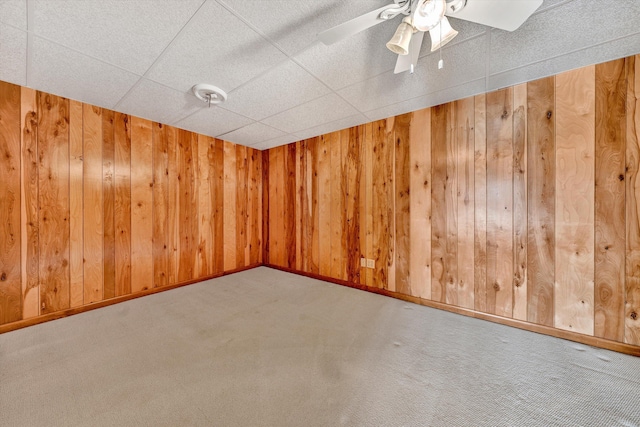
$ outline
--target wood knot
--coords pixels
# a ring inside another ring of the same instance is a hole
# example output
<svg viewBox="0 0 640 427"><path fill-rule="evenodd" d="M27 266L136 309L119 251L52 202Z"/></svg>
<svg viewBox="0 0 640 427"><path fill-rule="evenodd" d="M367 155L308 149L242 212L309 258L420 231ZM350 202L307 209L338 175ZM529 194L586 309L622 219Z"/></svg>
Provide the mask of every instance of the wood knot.
<svg viewBox="0 0 640 427"><path fill-rule="evenodd" d="M493 288L495 291L499 291L500 289L500 287L498 283L497 282L493 284Z"/></svg>
<svg viewBox="0 0 640 427"><path fill-rule="evenodd" d="M552 111L547 111L546 115L547 119L551 119L552 115Z"/></svg>
<svg viewBox="0 0 640 427"><path fill-rule="evenodd" d="M6 281L6 273L3 272L0 276L0 281Z"/></svg>
<svg viewBox="0 0 640 427"><path fill-rule="evenodd" d="M630 317L634 320L638 319L637 318L637 314L634 310L634 312L631 312Z"/></svg>
<svg viewBox="0 0 640 427"><path fill-rule="evenodd" d="M620 182L621 181L624 181L624 175L622 174L620 174L618 178Z"/></svg>

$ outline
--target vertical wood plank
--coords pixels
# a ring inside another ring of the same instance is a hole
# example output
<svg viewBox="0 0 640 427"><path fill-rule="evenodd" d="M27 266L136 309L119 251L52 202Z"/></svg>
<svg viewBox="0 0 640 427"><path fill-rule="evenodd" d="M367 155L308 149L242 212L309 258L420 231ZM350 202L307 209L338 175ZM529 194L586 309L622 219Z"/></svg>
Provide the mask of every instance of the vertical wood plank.
<svg viewBox="0 0 640 427"><path fill-rule="evenodd" d="M38 123L36 90L21 87L21 145L22 149L21 170L21 251L22 273L22 318L27 319L35 317L39 314L40 301L39 274L38 199L38 162L37 129ZM82 275L82 253L79 259L75 259L74 270ZM75 227L80 229L80 241L75 244L82 247L81 233L82 229L81 223ZM80 179L80 198L82 192ZM82 288L80 288L80 293L82 297ZM80 146L82 145L80 136ZM82 173L80 169L80 178Z"/></svg>
<svg viewBox="0 0 640 427"><path fill-rule="evenodd" d="M250 229L249 248L250 246L249 261L249 265L255 265L260 263L261 244L262 234L260 224L261 212L262 212L260 191L262 178L261 169L261 152L254 149L248 149L249 168L250 180L249 178L250 204L249 210L250 220Z"/></svg>
<svg viewBox="0 0 640 427"><path fill-rule="evenodd" d="M304 140L299 143L298 149L299 175L295 178L299 180L298 186L299 190L299 199L297 213L297 225L300 230L299 236L300 242L300 248L296 253L297 269L298 267L305 272L310 272L311 256L311 244L312 238L311 229L311 200L312 198L310 185L310 171L308 162L309 156L309 151L308 144L313 140Z"/></svg>
<svg viewBox="0 0 640 427"><path fill-rule="evenodd" d="M197 243L197 211L195 181L196 166L197 152L197 134L180 129L178 133L178 197L179 221L178 225L180 242L178 276L178 281L182 282L194 279Z"/></svg>
<svg viewBox="0 0 640 427"><path fill-rule="evenodd" d="M269 182L269 239L268 243L269 247L269 260L271 264L279 266L286 266L285 247L284 209L286 189L285 188L285 146L280 146L269 150L269 167L270 171Z"/></svg>
<svg viewBox="0 0 640 427"><path fill-rule="evenodd" d="M474 96L474 143L475 151L474 160L475 164L474 183L475 189L474 193L475 203L474 219L475 223L474 232L474 307L476 311L487 312L487 281L486 268L487 252L487 157L486 123L486 94Z"/></svg>
<svg viewBox="0 0 640 427"><path fill-rule="evenodd" d="M410 238L410 269L411 295L426 299L431 299L431 166L431 109L428 108L413 112L409 137L410 142L409 151L410 186L410 235L414 238Z"/></svg>
<svg viewBox="0 0 640 427"><path fill-rule="evenodd" d="M394 121L395 191L395 264L395 278L396 292L407 295L411 295L410 258L410 249L411 245L410 230L410 132L412 114L408 113L396 117Z"/></svg>
<svg viewBox="0 0 640 427"><path fill-rule="evenodd" d="M487 220L487 309L490 313L511 318L513 309L513 165L513 88L509 88L487 94Z"/></svg>
<svg viewBox="0 0 640 427"><path fill-rule="evenodd" d="M329 202L330 210L330 271L330 277L338 279L343 279L343 253L342 240L344 224L343 220L344 206L345 199L344 194L343 167L341 147L342 132L334 132L326 136L329 140L330 158L330 198Z"/></svg>
<svg viewBox="0 0 640 427"><path fill-rule="evenodd" d="M391 117L386 120L386 132L385 151L384 155L387 160L384 175L387 215L386 214L387 222L386 227L387 233L386 237L387 259L387 276L386 290L396 292L396 270L395 243L396 239L395 232L395 158L395 146L394 135L395 117Z"/></svg>
<svg viewBox="0 0 640 427"><path fill-rule="evenodd" d="M70 215L69 219L70 233L70 257L69 261L70 275L70 307L77 307L84 304L84 241L83 237L84 227L83 156L83 105L80 101L69 100L69 159L70 163L69 188L69 197Z"/></svg>
<svg viewBox="0 0 640 427"><path fill-rule="evenodd" d="M624 340L624 326L625 234L625 179L626 93L626 81L624 59L597 65L595 69L596 89L596 109L595 113L596 129L595 226L595 336L620 341Z"/></svg>
<svg viewBox="0 0 640 427"><path fill-rule="evenodd" d="M180 232L180 181L181 177L180 172L180 153L178 137L178 129L170 126L162 126L167 139L168 161L168 198L167 221L168 229L166 235L166 240L168 244L168 280L169 284L174 284L179 282L178 276L179 270L181 245Z"/></svg>
<svg viewBox="0 0 640 427"><path fill-rule="evenodd" d="M475 244L474 207L474 180L475 170L474 159L475 155L474 134L474 123L475 105L474 98L467 98L454 103L456 111L455 120L455 137L457 156L457 212L457 279L456 296L457 306L473 309L474 305L474 278L475 274L474 267Z"/></svg>
<svg viewBox="0 0 640 427"><path fill-rule="evenodd" d="M445 202L448 182L447 181L447 125L449 104L432 107L431 141L432 177L432 189L431 196L432 200L431 241L432 269L432 280L431 284L432 292L431 299L445 303L446 289L447 233L447 221L451 213L447 211L448 206Z"/></svg>
<svg viewBox="0 0 640 427"><path fill-rule="evenodd" d="M102 111L99 107L95 107L88 104L83 104L83 144L84 168L83 173L84 221L84 304L103 300L104 266L104 239L103 182Z"/></svg>
<svg viewBox="0 0 640 427"><path fill-rule="evenodd" d="M360 211L360 198L364 196L360 194L362 175L362 159L360 158L363 134L364 134L364 126L357 126L349 129L346 147L346 179L345 183L346 189L346 249L345 258L347 262L347 280L351 283L361 284L360 263L361 250Z"/></svg>
<svg viewBox="0 0 640 427"><path fill-rule="evenodd" d="M224 271L234 270L238 266L237 261L237 253L236 249L237 243L237 239L236 235L237 231L237 190L236 186L237 180L237 163L235 145L226 141L224 143L224 238Z"/></svg>
<svg viewBox="0 0 640 427"><path fill-rule="evenodd" d="M304 183L303 177L304 175L304 158L305 152L304 148L305 144L304 140L295 142L295 219L294 223L295 239L295 269L298 271L304 271L303 266L304 261L303 258L303 235L304 231L303 218L303 205Z"/></svg>
<svg viewBox="0 0 640 427"><path fill-rule="evenodd" d="M296 265L296 170L296 144L292 143L285 146L284 151L284 210L283 214L284 224L284 254L283 259L286 267L294 269Z"/></svg>
<svg viewBox="0 0 640 427"><path fill-rule="evenodd" d="M640 345L640 176L639 172L640 168L640 57L636 55L626 59L627 83L626 106L626 166L627 173L625 181L626 185L626 279L625 332L624 341L629 344Z"/></svg>
<svg viewBox="0 0 640 427"><path fill-rule="evenodd" d="M373 149L373 123L368 123L362 126L362 131L364 134L361 140L361 157L362 167L360 183L360 203L361 235L360 239L362 256L366 259L374 259L373 246L373 213L372 209L373 195L373 173L372 169ZM364 267L360 267L361 283L371 287L374 286L373 279L373 269Z"/></svg>
<svg viewBox="0 0 640 427"><path fill-rule="evenodd" d="M116 112L114 120L115 158L115 201L114 216L115 238L115 263L116 267L115 276L116 287L115 292L116 296L131 294L131 133L130 116Z"/></svg>
<svg viewBox="0 0 640 427"><path fill-rule="evenodd" d="M310 253L311 255L309 267L309 271L313 273L319 274L320 256L320 249L319 244L320 236L319 219L320 221L319 208L319 164L320 138L316 137L308 144L307 163L307 189L309 193L310 202L310 226L311 228L309 232L311 240L310 243Z"/></svg>
<svg viewBox="0 0 640 427"><path fill-rule="evenodd" d="M318 157L318 214L319 270L320 275L331 277L332 239L331 219L332 207L331 176L331 147L332 137L330 133L329 135L324 135L319 138Z"/></svg>
<svg viewBox="0 0 640 427"><path fill-rule="evenodd" d="M104 229L103 233L104 237L103 248L104 257L103 286L103 300L115 297L115 221L114 215L115 207L115 141L114 126L115 112L104 109L102 112L102 131L103 157L102 162L103 194L103 219Z"/></svg>
<svg viewBox="0 0 640 427"><path fill-rule="evenodd" d="M152 223L153 195L153 168L152 129L150 121L135 117L131 117L131 236L131 289L133 293L153 288L153 258L148 255L153 253L153 227Z"/></svg>
<svg viewBox="0 0 640 427"><path fill-rule="evenodd" d="M553 326L554 313L553 301L555 266L555 100L555 77L549 77L527 83L527 171L528 175L527 200L528 213L527 278L527 321L548 326Z"/></svg>
<svg viewBox="0 0 640 427"><path fill-rule="evenodd" d="M263 242L261 260L263 264L270 264L269 251L269 246L270 242L269 235L270 222L269 207L269 191L270 193L269 166L270 152L265 150L262 154L262 185L263 189L262 196L262 240Z"/></svg>
<svg viewBox="0 0 640 427"><path fill-rule="evenodd" d="M214 210L214 215L213 219L214 225L214 233L213 270L214 274L221 273L224 271L224 182L224 141L215 138L213 158L213 201L212 205Z"/></svg>
<svg viewBox="0 0 640 427"><path fill-rule="evenodd" d="M196 187L198 207L198 232L197 253L195 277L205 277L213 274L213 241L214 237L213 228L213 189L211 171L214 158L215 148L215 139L204 135L197 135L198 139L198 146L197 183Z"/></svg>
<svg viewBox="0 0 640 427"><path fill-rule="evenodd" d="M595 67L591 66L560 74L556 78L556 234L554 308L555 306L554 327L590 335L594 334L594 238L595 126Z"/></svg>
<svg viewBox="0 0 640 427"><path fill-rule="evenodd" d="M247 248L248 250L247 237L247 222L248 190L247 179L248 181L247 156L247 151L245 146L240 145L236 145L236 210L236 257L237 267L243 267L248 265Z"/></svg>
<svg viewBox="0 0 640 427"><path fill-rule="evenodd" d="M513 259L514 266L513 279L513 318L527 321L527 251L528 241L527 225L528 219L527 200L527 83L514 86L513 121L513 149L514 153L513 164L513 245L514 252Z"/></svg>
<svg viewBox="0 0 640 427"><path fill-rule="evenodd" d="M372 246L375 265L372 286L384 289L388 287L389 243L390 232L389 227L389 210L387 192L393 191L392 182L387 181L388 162L392 160L388 156L388 136L386 119L373 122L372 129L373 156L372 160L373 190L372 199L373 227Z"/></svg>
<svg viewBox="0 0 640 427"><path fill-rule="evenodd" d="M153 268L154 274L153 287L163 287L169 284L169 252L170 245L168 240L169 226L168 209L169 163L167 126L153 122L152 128L153 170Z"/></svg>
<svg viewBox="0 0 640 427"><path fill-rule="evenodd" d="M69 308L70 304L69 242L69 137L69 100L57 96L38 92L38 161L39 209L38 224L40 249L39 254L40 314L46 314Z"/></svg>
<svg viewBox="0 0 640 427"><path fill-rule="evenodd" d="M20 87L9 83L0 82L0 234L0 324L13 322L21 319L23 311L22 300L21 253L21 164L21 91Z"/></svg>

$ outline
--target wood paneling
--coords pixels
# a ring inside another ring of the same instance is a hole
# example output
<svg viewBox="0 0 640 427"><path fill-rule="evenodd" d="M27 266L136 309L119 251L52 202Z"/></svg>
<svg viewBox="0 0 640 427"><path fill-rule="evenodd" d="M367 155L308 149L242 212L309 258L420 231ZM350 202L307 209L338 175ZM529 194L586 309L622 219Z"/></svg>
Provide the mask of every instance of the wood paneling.
<svg viewBox="0 0 640 427"><path fill-rule="evenodd" d="M299 227L296 222L297 211L296 194L296 144L290 144L285 147L284 154L284 209L283 216L284 240L283 248L285 252L284 257L284 266L291 268L295 268L297 260L296 259L296 231Z"/></svg>
<svg viewBox="0 0 640 427"><path fill-rule="evenodd" d="M13 322L22 319L21 250L21 148L21 119L20 86L0 82L0 181L1 185L0 190L0 234L0 324Z"/></svg>
<svg viewBox="0 0 640 427"><path fill-rule="evenodd" d="M270 150L267 156L278 164L265 177L272 199L268 221L281 221L285 216L297 229L285 232L284 225L271 226L270 248L290 234L284 255L278 253L279 267L370 290L465 312L545 331L556 330L558 336L591 335L614 342L640 343L640 200L638 165L640 161L637 60L636 56L573 71L336 132ZM295 181L296 200L290 204L301 211L294 216L282 214L286 176ZM361 267L361 258L375 260L375 268ZM295 263L285 261L295 253Z"/></svg>
<svg viewBox="0 0 640 427"><path fill-rule="evenodd" d="M594 128L595 110L594 100L595 94L595 67L587 67L556 76L556 213L555 284L554 295L555 316L554 327L594 335L594 248L595 132Z"/></svg>
<svg viewBox="0 0 640 427"><path fill-rule="evenodd" d="M0 82L0 150L4 153L0 161L0 269L0 322L5 330L83 311L96 306L154 292L154 287L168 288L256 265L262 262L262 184L263 176L262 153L253 149L44 93ZM232 252L225 270L225 230Z"/></svg>
<svg viewBox="0 0 640 427"><path fill-rule="evenodd" d="M555 77L550 77L528 83L527 88L527 168L528 178L527 187L528 223L527 268L528 272L527 291L527 321L553 327L553 293L555 277L555 144Z"/></svg>
<svg viewBox="0 0 640 427"><path fill-rule="evenodd" d="M84 303L89 303L103 300L104 263L105 261L104 252L103 170L102 112L100 108L84 104L83 109L83 191L84 207L83 211L84 267Z"/></svg>
<svg viewBox="0 0 640 427"><path fill-rule="evenodd" d="M513 167L513 88L509 88L487 94L487 253L487 312L506 317L511 317L513 312Z"/></svg>
<svg viewBox="0 0 640 427"><path fill-rule="evenodd" d="M528 236L527 225L528 221L527 198L527 84L521 84L514 87L513 118L513 248L513 318L527 321L527 258Z"/></svg>
<svg viewBox="0 0 640 427"><path fill-rule="evenodd" d="M132 166L131 173L131 290L135 293L153 288L153 258L149 256L153 251L153 228L152 224L153 174L152 160L153 158L151 121L132 117L131 130L132 137L131 150L131 162Z"/></svg>
<svg viewBox="0 0 640 427"><path fill-rule="evenodd" d="M22 284L22 319L29 319L38 316L40 308L39 271L38 199L38 165L37 128L38 124L37 109L37 95L35 90L21 87L21 145L22 149L21 168L21 256ZM77 240L79 231L79 241L74 242L75 248L80 248L79 257L71 258L73 271L82 278L82 224L76 220L72 223L76 231L74 236ZM78 176L80 181L80 188L75 190L76 194L82 195L81 182L82 170L74 169L76 180L76 189ZM81 303L83 293L82 280L76 287ZM79 139L80 148L82 144L76 133L75 140ZM80 118L82 109L81 104L79 110ZM73 117L77 115L77 107Z"/></svg>
<svg viewBox="0 0 640 427"><path fill-rule="evenodd" d="M394 122L395 192L395 205L394 209L395 215L395 291L405 294L411 294L410 261L410 249L411 245L410 228L410 129L413 114L407 113L396 118Z"/></svg>
<svg viewBox="0 0 640 427"><path fill-rule="evenodd" d="M104 267L103 290L103 298L107 299L115 297L115 187L115 131L114 127L115 113L106 109L102 111L102 125L103 163L102 167L103 181L103 235Z"/></svg>
<svg viewBox="0 0 640 427"><path fill-rule="evenodd" d="M424 109L413 113L410 127L409 166L410 179L409 188L410 204L409 208L410 216L410 224L409 231L416 236L409 241L410 271L410 295L430 299L431 295L431 190L431 109Z"/></svg>
<svg viewBox="0 0 640 427"><path fill-rule="evenodd" d="M595 66L596 87L595 106L596 141L595 214L595 336L620 341L624 338L624 320L625 240L625 151L626 122L625 118L626 102L626 82L624 58Z"/></svg>
<svg viewBox="0 0 640 427"><path fill-rule="evenodd" d="M116 278L115 295L120 296L131 294L131 125L130 116L116 112L114 120L115 160L115 200L114 204L115 252Z"/></svg>
<svg viewBox="0 0 640 427"><path fill-rule="evenodd" d="M626 275L625 292L626 300L624 317L625 321L625 342L634 345L640 345L640 172L640 56L626 58L627 83L626 104L626 176L625 180L626 190Z"/></svg>
<svg viewBox="0 0 640 427"><path fill-rule="evenodd" d="M70 308L69 242L69 126L69 100L57 96L38 92L38 197L39 269L40 297L40 315Z"/></svg>

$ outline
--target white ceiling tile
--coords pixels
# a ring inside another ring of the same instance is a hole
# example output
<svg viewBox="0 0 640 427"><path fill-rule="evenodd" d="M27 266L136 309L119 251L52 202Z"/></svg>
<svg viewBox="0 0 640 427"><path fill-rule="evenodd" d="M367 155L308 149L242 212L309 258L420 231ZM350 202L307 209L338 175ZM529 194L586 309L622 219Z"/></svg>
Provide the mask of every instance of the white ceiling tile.
<svg viewBox="0 0 640 427"><path fill-rule="evenodd" d="M284 135L279 137L269 140L261 142L251 145L251 149L252 148L260 150L265 150L279 146L285 145L294 142L300 141L301 139L294 135Z"/></svg>
<svg viewBox="0 0 640 427"><path fill-rule="evenodd" d="M447 88L425 95L410 99L374 110L365 113L369 121L374 121L403 114L452 101L462 99L477 94L485 92L486 80L483 78L454 87Z"/></svg>
<svg viewBox="0 0 640 427"><path fill-rule="evenodd" d="M111 0L89 1L67 0L34 0L34 33L48 39L141 75L145 72L202 4L203 0L139 0L133 1Z"/></svg>
<svg viewBox="0 0 640 427"><path fill-rule="evenodd" d="M219 136L221 137L219 138L242 145L251 145L257 142L269 140L286 135L285 133L279 130L258 122L256 122Z"/></svg>
<svg viewBox="0 0 640 427"><path fill-rule="evenodd" d="M220 3L224 3L275 42L289 54L295 54L315 42L318 33L387 4L391 3L391 0L363 0L351 1L335 0L313 1L287 0L219 0ZM376 31L371 29L366 32Z"/></svg>
<svg viewBox="0 0 640 427"><path fill-rule="evenodd" d="M206 104L195 98L191 92L183 93L143 78L140 83L129 92L117 105L116 109L126 113L140 117L147 118L160 123L171 123L180 118L184 117L197 110L206 107Z"/></svg>
<svg viewBox="0 0 640 427"><path fill-rule="evenodd" d="M27 44L27 33L12 27L5 26L0 23L0 80L20 85L26 85L26 66Z"/></svg>
<svg viewBox="0 0 640 427"><path fill-rule="evenodd" d="M390 71L373 78L348 87L339 91L340 95L361 111L368 111L437 91L450 86L458 85L484 77L486 72L484 59L485 45L485 36L480 36L452 46L447 45L442 50L442 57L444 61L444 68L440 71L437 66L439 55L438 51L418 60L414 75L408 73L394 74Z"/></svg>
<svg viewBox="0 0 640 427"><path fill-rule="evenodd" d="M206 2L196 16L154 66L147 76L156 81L181 91L188 91L194 84L207 83L215 85L228 92L286 59L285 55L224 8L213 1Z"/></svg>
<svg viewBox="0 0 640 427"><path fill-rule="evenodd" d="M137 81L139 77L131 73L86 56L64 47L38 37L33 38L33 60L30 75L29 86L48 92L65 97L78 100L98 106L112 108Z"/></svg>
<svg viewBox="0 0 640 427"><path fill-rule="evenodd" d="M204 106L201 110L173 124L174 126L206 135L216 137L247 125L251 124L253 121L250 119L219 107L208 107Z"/></svg>
<svg viewBox="0 0 640 427"><path fill-rule="evenodd" d="M342 118L336 121L300 131L294 134L301 140L328 133L348 128L362 124L371 121L363 114L358 113L358 114L348 117Z"/></svg>
<svg viewBox="0 0 640 427"><path fill-rule="evenodd" d="M333 93L296 107L263 120L262 122L288 133L295 133L299 131L334 121L344 117L355 115L359 112L337 95Z"/></svg>
<svg viewBox="0 0 640 427"><path fill-rule="evenodd" d="M26 0L0 0L0 21L26 31L27 29L27 19Z"/></svg>
<svg viewBox="0 0 640 427"><path fill-rule="evenodd" d="M494 90L549 76L580 67L603 62L640 53L640 33L608 42L601 45L591 47L556 57L519 68L489 76L488 90Z"/></svg>
<svg viewBox="0 0 640 427"><path fill-rule="evenodd" d="M264 118L286 110L324 95L330 91L327 87L293 61L287 61L230 93L224 107L229 110L241 113L256 120L260 120Z"/></svg>
<svg viewBox="0 0 640 427"><path fill-rule="evenodd" d="M534 15L517 30L512 33L494 29L491 35L490 74L499 73L602 43L637 32L640 21L640 0L575 0Z"/></svg>

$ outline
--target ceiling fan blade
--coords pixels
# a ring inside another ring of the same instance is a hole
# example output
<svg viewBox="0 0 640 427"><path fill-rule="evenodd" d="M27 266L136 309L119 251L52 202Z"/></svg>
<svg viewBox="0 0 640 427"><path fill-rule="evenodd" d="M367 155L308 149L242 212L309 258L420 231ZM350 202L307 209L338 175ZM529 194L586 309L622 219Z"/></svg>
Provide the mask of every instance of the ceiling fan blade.
<svg viewBox="0 0 640 427"><path fill-rule="evenodd" d="M520 27L538 8L543 2L543 0L468 0L466 6L458 12L452 13L447 13L448 16L481 24L508 31L513 31Z"/></svg>
<svg viewBox="0 0 640 427"><path fill-rule="evenodd" d="M412 35L412 37L409 46L409 51L407 55L398 55L398 59L394 70L394 74L398 74L410 70L412 64L415 66L418 60L421 47L424 36L424 32L420 31Z"/></svg>
<svg viewBox="0 0 640 427"><path fill-rule="evenodd" d="M320 41L327 45L333 44L359 32L385 21L385 19L380 18L380 14L387 9L398 9L398 5L392 3L343 23L320 33L317 36Z"/></svg>

